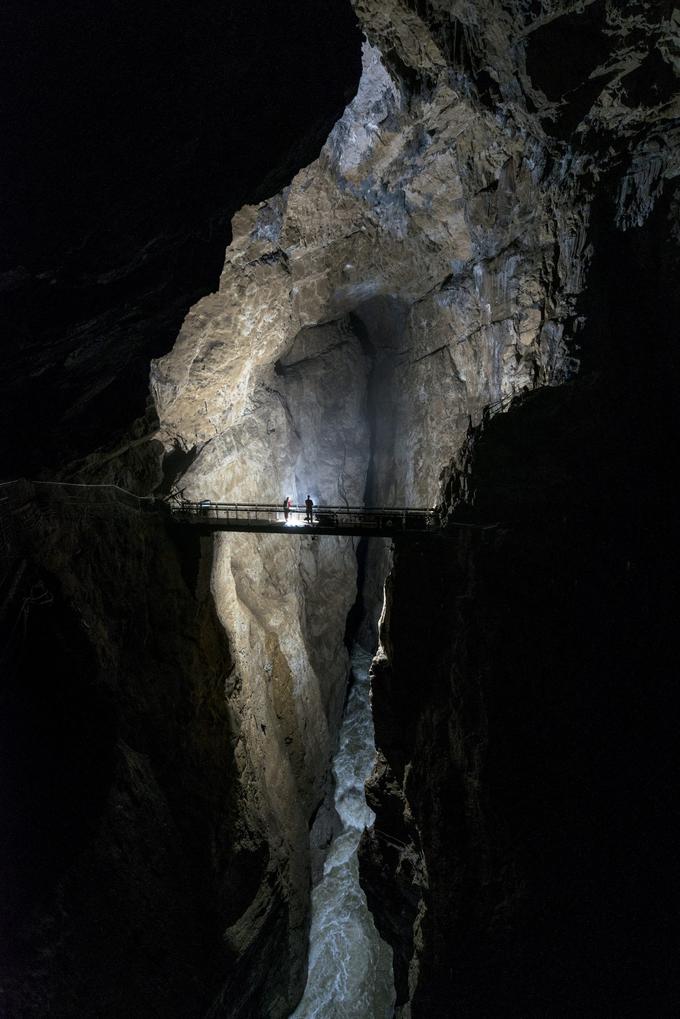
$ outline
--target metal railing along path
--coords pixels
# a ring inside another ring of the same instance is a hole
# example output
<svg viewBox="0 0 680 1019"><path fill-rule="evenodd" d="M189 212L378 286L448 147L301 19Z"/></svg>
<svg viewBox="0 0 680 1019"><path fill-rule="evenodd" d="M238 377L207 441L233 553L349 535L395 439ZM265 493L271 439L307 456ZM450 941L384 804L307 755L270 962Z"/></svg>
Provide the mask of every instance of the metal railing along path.
<svg viewBox="0 0 680 1019"><path fill-rule="evenodd" d="M184 499L180 490L162 498L151 495L138 495L112 483L86 483L30 480L21 478L0 483L0 558L17 557L11 533L14 515L20 512L25 525L28 512L39 512L52 508L72 506L75 512L111 515L115 512L135 510L145 513L169 514L174 523L196 526L206 533L220 531L264 532L293 535L302 534L354 535L358 536L439 535L458 529L490 530L499 525L451 519L442 520L435 508L314 505L311 523L303 505L291 506L286 517L281 503L245 503L204 500L194 501ZM48 493L54 493L55 501L48 497Z"/></svg>
<svg viewBox="0 0 680 1019"><path fill-rule="evenodd" d="M295 534L295 533L390 536L406 533L433 533L439 531L439 519L435 509L406 507L363 507L323 505L314 506L310 523L304 507L294 506L290 508L286 517L281 504L258 504L215 502L208 500L194 501L180 500L172 508L173 518L180 522L197 525L208 531L245 531Z"/></svg>

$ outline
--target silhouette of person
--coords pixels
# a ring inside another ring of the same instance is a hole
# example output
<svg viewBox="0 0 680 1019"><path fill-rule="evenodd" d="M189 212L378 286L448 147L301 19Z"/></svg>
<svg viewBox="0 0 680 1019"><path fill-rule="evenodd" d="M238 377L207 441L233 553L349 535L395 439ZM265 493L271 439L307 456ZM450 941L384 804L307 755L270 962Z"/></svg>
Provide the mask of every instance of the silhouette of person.
<svg viewBox="0 0 680 1019"><path fill-rule="evenodd" d="M287 495L283 501L284 520L287 522L291 504L290 499Z"/></svg>
<svg viewBox="0 0 680 1019"><path fill-rule="evenodd" d="M313 502L309 494L308 494L305 501L305 505L306 513L305 522L313 523Z"/></svg>

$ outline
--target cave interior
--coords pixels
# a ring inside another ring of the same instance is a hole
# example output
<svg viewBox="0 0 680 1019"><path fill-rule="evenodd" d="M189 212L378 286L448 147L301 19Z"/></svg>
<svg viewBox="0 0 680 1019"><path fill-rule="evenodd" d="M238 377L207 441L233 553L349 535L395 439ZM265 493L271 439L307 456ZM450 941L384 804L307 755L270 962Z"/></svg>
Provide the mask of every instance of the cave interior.
<svg viewBox="0 0 680 1019"><path fill-rule="evenodd" d="M680 294L680 16L669 0L335 0L113 3L102 6L7 0L0 15L2 87L0 466L0 1013L9 1017L289 1019L306 988L311 897L339 828L332 763L350 690L350 652L357 643L373 656L370 702L377 749L365 793L374 818L358 842L358 874L378 933L393 955L394 994L384 1019L675 1016L680 1003L677 784L677 464ZM442 533L417 540L200 533L174 524L163 500L177 488L196 499L279 503L285 494L331 505L438 506ZM358 1000L349 1016L372 1019Z"/></svg>

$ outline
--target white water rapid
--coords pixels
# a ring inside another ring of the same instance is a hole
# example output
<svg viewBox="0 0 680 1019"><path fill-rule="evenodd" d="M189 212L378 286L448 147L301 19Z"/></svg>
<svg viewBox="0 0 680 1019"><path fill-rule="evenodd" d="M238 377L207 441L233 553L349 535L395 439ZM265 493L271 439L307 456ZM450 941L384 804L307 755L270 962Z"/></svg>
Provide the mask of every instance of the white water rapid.
<svg viewBox="0 0 680 1019"><path fill-rule="evenodd" d="M335 805L344 827L330 847L321 881L312 892L312 915L308 980L302 1000L290 1019L390 1019L393 1013L394 993L391 950L379 937L359 883L357 849L361 833L374 817L364 799L364 781L370 771L375 753L373 728L370 710L368 671L372 657L356 644L352 654L353 683L348 699L339 738L339 746L332 766L336 782Z"/></svg>

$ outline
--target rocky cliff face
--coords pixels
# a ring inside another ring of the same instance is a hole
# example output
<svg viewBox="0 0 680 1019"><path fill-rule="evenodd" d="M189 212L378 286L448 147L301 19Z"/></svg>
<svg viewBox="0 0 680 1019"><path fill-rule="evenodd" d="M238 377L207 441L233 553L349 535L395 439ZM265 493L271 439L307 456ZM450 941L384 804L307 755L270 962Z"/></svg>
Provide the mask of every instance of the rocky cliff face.
<svg viewBox="0 0 680 1019"><path fill-rule="evenodd" d="M541 391L491 422L477 441L467 484L475 499L468 519L480 524L498 521L490 530L457 529L436 543L398 549L388 587L380 653L373 665L373 710L380 755L367 792L377 820L361 846L362 878L380 930L394 947L400 1015L542 1016L555 1010L564 1014L673 1015L680 991L674 952L678 931L675 849L668 825L678 765L673 728L679 701L668 649L675 581L666 558L677 546L663 494L668 444L645 398L607 378ZM656 397L671 393L657 378Z"/></svg>
<svg viewBox="0 0 680 1019"><path fill-rule="evenodd" d="M192 498L278 502L287 493L300 503L308 490L325 504L432 504L443 466L455 459L486 406L498 410L516 393L562 382L573 373L580 304L593 252L592 203L601 179L617 180L616 222L621 228L647 215L658 191L657 177L674 173L674 147L657 152L650 139L674 113L666 80L646 96L645 116L625 103L649 45L649 30L671 74L675 28L670 18L621 17L604 5L536 11L529 4L355 4L368 37L359 92L331 134L318 160L299 173L282 193L237 215L218 291L191 309L172 352L153 365L152 385L165 447L194 457L180 484ZM291 777L272 831L286 830L300 813L288 840L294 845L323 796L327 760L343 696L346 661L341 642L356 575L355 551L350 542L288 544L232 537L221 542L216 566L218 609L229 633L248 635L243 664L250 751L259 761L264 726L277 773ZM555 48L557 25L587 44L576 73L545 61L545 49ZM372 548L365 565L365 600L374 618L386 565L386 550ZM309 619L309 605L319 610L317 626ZM643 161L653 145L653 170ZM596 86L580 88L591 73Z"/></svg>
<svg viewBox="0 0 680 1019"><path fill-rule="evenodd" d="M196 9L170 0L151 0L143 5L121 2L101 11L78 6L68 11L9 0L2 12L3 131L2 202L3 237L0 246L0 310L5 321L0 408L0 460L3 476L58 470L95 449L122 440L134 418L142 416L148 395L148 362L168 350L190 305L217 284L232 215L243 203L271 195L316 155L357 85L360 37L349 4L334 0L322 9L311 0L303 0L290 9L261 0L245 4L204 0Z"/></svg>
<svg viewBox="0 0 680 1019"><path fill-rule="evenodd" d="M671 960L678 918L663 892L675 886L673 852L667 835L668 799L677 767L667 720L678 708L661 634L667 630L671 580L661 561L675 547L664 506L664 471L677 427L668 408L678 379L672 323L677 303L675 217L677 23L671 9L641 3L622 13L597 2L589 5L454 5L403 5L383 28L406 78L431 55L432 74L447 45L476 82L480 99L506 111L511 131L521 124L548 155L541 184L564 215L556 264L570 269L554 281L563 293L582 292L572 308L582 375L565 385L536 392L468 436L464 469L445 472L445 498L453 516L492 530L453 530L439 547L399 548L388 586L379 654L374 664L373 703L379 758L368 792L377 819L362 845L362 878L380 929L394 947L399 1015L506 1015L672 1013L678 1001L677 968ZM562 66L553 48L561 37L580 47L578 61ZM641 337L653 338L655 353L640 362Z"/></svg>
<svg viewBox="0 0 680 1019"><path fill-rule="evenodd" d="M278 973L275 955L250 985L237 970L244 951L238 935L238 919L261 883L272 889L260 925L248 937L265 945L287 936L281 867L270 854L259 819L251 813L239 776L239 719L224 695L235 665L210 595L211 550L208 544L176 537L163 517L115 491L18 484L3 487L3 616L15 624L3 631L2 805L5 822L2 861L3 919L3 1011L8 1015L68 1014L110 1016L163 1012L173 1015L203 1015L222 984L229 985L236 1012L240 1002L285 1001L293 975ZM233 939L223 946L225 928Z"/></svg>
<svg viewBox="0 0 680 1019"><path fill-rule="evenodd" d="M117 448L80 464L80 479L124 480L140 492L160 486L160 443L166 477L194 498L302 502L432 505L445 491L446 508L505 527L396 554L372 693L380 758L369 796L378 819L363 848L363 878L382 933L394 947L401 1014L544 1014L567 1003L605 1013L624 960L647 976L669 943L652 937L652 913L635 890L645 837L655 840L652 866L667 874L669 852L654 809L638 824L613 788L638 778L638 802L665 767L657 754L634 775L624 761L624 746L666 745L667 686L638 733L631 719L643 709L631 669L607 740L614 674L645 661L629 635L654 571L620 564L648 561L654 551L635 535L651 521L641 510L603 549L591 515L605 477L613 495L598 512L600 526L638 491L661 493L644 456L672 426L652 401L657 384L671 400L672 342L660 293L675 301L672 247L655 250L654 239L676 235L678 19L671 4L494 0L354 0L366 37L360 88L316 159L293 176L339 111L342 81L322 115L308 110L309 88L290 105L311 128L310 147L291 155L287 130L275 131L274 177L236 174L230 202L211 202L221 161L210 156L207 196L196 182L191 216L209 232L209 278L228 238L209 231L239 204L217 289L184 311L206 284L195 279L195 248L170 213L168 232L139 244L145 198L135 199L128 243L106 243L95 261L80 236L62 274L39 260L11 279L12 307L22 321L21 393L39 392L58 374L56 443L34 462L67 461L99 442L99 395L109 393L120 423L133 413L119 394L150 356L154 412ZM345 625L360 582L363 586L365 640L374 634L389 554L381 545L359 551L349 539L229 536L202 550L182 548L149 517L121 518L100 533L57 503L23 543L32 583L7 573L7 604L21 621L44 585L58 614L45 630L79 668L57 684L85 704L74 744L93 777L82 810L68 792L80 765L65 764L56 800L68 806L69 837L44 796L28 824L44 881L36 893L24 873L13 916L33 908L10 968L12 1003L29 1014L54 1003L87 1014L96 977L98 1015L157 1008L170 1015L284 1016L302 989L308 920L311 824L317 846L333 824L321 807L346 684ZM22 643L10 697L23 725L17 744L20 783L42 785L27 763L32 713L42 716L43 680L23 692L23 676L40 676L42 657ZM601 957L619 898L630 927L640 914L648 948L636 955L619 935L599 995L588 999L587 959ZM97 293L82 316L40 301L33 320L24 311L34 285L40 293ZM614 606L611 633L593 623L603 602ZM62 755L50 736L41 775ZM108 916L111 900L125 902L120 925ZM59 702L55 717L67 728L71 702ZM30 337L50 340L34 363ZM608 853L619 861L620 880L607 874ZM266 85L264 107L288 72ZM152 991L173 970L159 1005ZM615 846L635 827L630 853ZM577 804L563 774L577 775ZM526 402L506 415L511 398L523 393ZM96 545L95 566L77 550ZM119 984L138 951L129 987ZM604 886L596 906L586 890ZM557 939L546 915L561 918ZM44 851L56 831L55 859Z"/></svg>
<svg viewBox="0 0 680 1019"><path fill-rule="evenodd" d="M241 573L238 622L226 638L209 586L220 592L220 614L229 616L229 587L209 548L180 548L162 518L140 517L101 495L100 517L83 517L68 487L66 503L55 495L46 517L2 502L0 605L4 681L2 886L9 899L3 916L2 987L11 1014L202 1014L287 1015L302 991L307 917L307 820L325 775L312 773L290 691L270 711L289 711L282 733L260 707L249 661L247 586L258 581ZM5 147L1 297L12 343L3 349L1 475L77 476L79 482L115 481L145 493L162 482L154 414L143 417L150 359L169 349L188 307L217 281L234 209L272 193L315 156L356 87L360 58L359 32L349 4L298 4L293 11L264 4L202 4L199 11L163 3L98 13L3 10ZM268 724L273 744L295 741L296 764L314 789L279 827L271 819L291 797L293 764L280 774L264 739ZM325 647L328 625L321 606L311 606L299 625ZM338 716L337 694L329 689L314 710ZM277 669L281 653L273 639L259 661ZM290 568L313 574L318 559L314 549ZM325 762L314 741L330 741L320 724L308 754ZM250 725L263 741L252 747Z"/></svg>
<svg viewBox="0 0 680 1019"><path fill-rule="evenodd" d="M422 96L402 91L387 72L378 50L366 44L359 93L333 131L318 161L301 172L283 193L236 216L219 289L190 310L173 350L153 366L152 387L166 449L193 457L179 484L188 498L278 503L288 493L300 504L309 490L323 504L423 505L436 498L439 471L461 445L471 418L478 421L484 406L564 374L563 323L573 289L572 263L559 247L560 218L523 155L524 138L500 131L494 118L444 79ZM329 755L337 730L346 682L345 622L356 592L357 554L350 540L230 536L218 542L213 585L218 611L238 655L235 697L243 723L243 755L272 844L283 841L290 858L294 904L290 914L303 957L307 892L306 832L327 790ZM381 604L386 552L380 547L368 556L366 602L375 619ZM481 204L473 202L495 182Z"/></svg>

